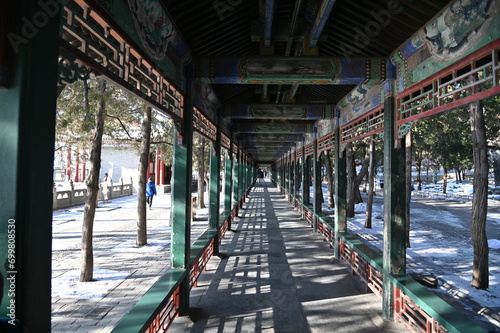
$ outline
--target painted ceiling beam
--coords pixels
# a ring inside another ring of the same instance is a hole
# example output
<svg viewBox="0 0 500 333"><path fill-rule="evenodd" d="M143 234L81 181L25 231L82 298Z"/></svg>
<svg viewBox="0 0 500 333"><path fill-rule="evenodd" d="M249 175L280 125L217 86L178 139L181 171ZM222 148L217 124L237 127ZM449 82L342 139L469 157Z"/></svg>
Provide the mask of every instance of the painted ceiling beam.
<svg viewBox="0 0 500 333"><path fill-rule="evenodd" d="M260 123L256 122L246 122L241 121L233 123L233 131L236 133L242 133L265 134L298 134L313 133L313 123L285 122L264 122Z"/></svg>
<svg viewBox="0 0 500 333"><path fill-rule="evenodd" d="M298 120L302 119L309 120L332 119L333 115L333 104L232 104L225 107L225 115L234 119L259 119L292 120Z"/></svg>
<svg viewBox="0 0 500 333"><path fill-rule="evenodd" d="M367 58L362 57L352 58L324 57L308 57L263 56L259 57L200 57L195 60L193 71L187 75L199 79L204 83L221 84L333 84L341 85L346 84L358 84L369 81L381 82L385 80L386 59L377 57Z"/></svg>
<svg viewBox="0 0 500 333"><path fill-rule="evenodd" d="M238 134L238 139L242 142L250 142L254 143L261 142L268 143L268 142L289 143L291 144L302 140L303 136L302 134L290 134L292 133L286 134L265 133L256 135L252 134Z"/></svg>
<svg viewBox="0 0 500 333"><path fill-rule="evenodd" d="M317 47L318 40L322 33L326 23L329 17L336 0L323 0L320 5L317 9L315 20L313 23L309 37L309 47Z"/></svg>

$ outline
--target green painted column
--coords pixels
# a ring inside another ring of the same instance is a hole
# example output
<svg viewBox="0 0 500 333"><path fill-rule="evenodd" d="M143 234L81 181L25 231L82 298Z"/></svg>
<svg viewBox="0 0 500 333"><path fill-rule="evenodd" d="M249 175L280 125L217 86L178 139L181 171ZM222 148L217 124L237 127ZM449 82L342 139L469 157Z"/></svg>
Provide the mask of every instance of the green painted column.
<svg viewBox="0 0 500 333"><path fill-rule="evenodd" d="M336 110L335 125L335 153L334 157L335 179L335 194L334 198L335 210L335 237L334 256L338 259L340 258L339 247L339 233L343 233L347 231L346 222L346 209L347 185L346 158L341 150L340 141L339 112L339 110Z"/></svg>
<svg viewBox="0 0 500 333"><path fill-rule="evenodd" d="M383 313L386 318L392 320L394 309L394 300L393 287L390 281L390 275L406 274L406 212L407 206L404 193L406 193L406 185L405 152L404 148L395 148L396 139L395 126L396 122L395 113L396 115L393 81L387 81L384 86L385 95L384 100L384 234L383 263L383 280L384 284L383 293Z"/></svg>
<svg viewBox="0 0 500 333"><path fill-rule="evenodd" d="M311 184L310 175L310 162L311 158L308 156L309 157L305 157L303 171L304 169L303 178L304 176L303 183L304 183L303 190L303 202L306 206L310 207L310 188Z"/></svg>
<svg viewBox="0 0 500 333"><path fill-rule="evenodd" d="M219 239L218 235L219 231L219 215L220 197L219 193L220 181L220 169L221 147L221 135L219 130L217 129L216 142L211 144L210 167L209 206L209 226L217 231L217 234L215 238L215 243L214 254L218 254L219 250Z"/></svg>
<svg viewBox="0 0 500 333"><path fill-rule="evenodd" d="M231 202L232 198L232 191L231 193L232 188L233 178L232 176L233 168L232 151L228 151L226 154L225 173L225 182L224 187L225 185L224 194L224 216L229 216L229 224L228 228L231 229L231 224L232 218L230 217L232 208Z"/></svg>
<svg viewBox="0 0 500 333"><path fill-rule="evenodd" d="M323 197L321 182L321 171L320 154L318 154L317 132L317 128L315 126L314 131L314 141L313 164L313 175L314 181L313 206L313 210L315 214L321 214L322 210L322 195ZM313 220L313 229L316 233L317 229L317 220L316 216Z"/></svg>
<svg viewBox="0 0 500 333"><path fill-rule="evenodd" d="M53 168L59 45L60 7L56 4L49 15L34 1L19 1L4 1L7 7L0 15L1 19L9 18L12 24L9 31L2 31L17 41L3 45L2 51L10 52L10 60L1 64L7 66L8 71L0 74L9 76L9 87L0 89L0 169L2 173L0 180L0 282L3 287L0 308L0 317L18 318L24 330L32 332L49 332L51 328L51 264ZM40 20L44 20L43 29L33 25L34 15ZM27 21L33 28L23 28Z"/></svg>
<svg viewBox="0 0 500 333"><path fill-rule="evenodd" d="M233 189L232 193L233 197L233 205L232 209L237 208L238 204L239 196L238 198L239 188L239 161L238 157L239 153L234 156L233 171Z"/></svg>
<svg viewBox="0 0 500 333"><path fill-rule="evenodd" d="M241 151L239 149L239 154L238 173L238 189L237 194L238 212L241 207L241 201L244 190L243 177L244 172L243 155Z"/></svg>
<svg viewBox="0 0 500 333"><path fill-rule="evenodd" d="M292 156L293 156L292 150L290 150L288 160L288 193L291 195L293 195L293 188L294 180Z"/></svg>
<svg viewBox="0 0 500 333"><path fill-rule="evenodd" d="M294 196L297 201L299 197L299 188L300 184L299 175L299 162L297 159L297 146L295 146L293 156L294 160L293 167L293 178L294 176L293 185L293 196Z"/></svg>
<svg viewBox="0 0 500 333"><path fill-rule="evenodd" d="M282 193L285 194L286 184L287 180L286 177L286 159L283 155L282 159L281 170L281 183Z"/></svg>
<svg viewBox="0 0 500 333"><path fill-rule="evenodd" d="M192 82L188 81L186 87L185 96L183 127L183 133L174 132L173 160L172 189L172 215L171 238L171 256L172 268L182 268L187 270L189 276L190 268L190 247L191 209L192 157L193 131L193 109ZM181 304L180 315L187 315L189 308L189 279L187 277L181 284Z"/></svg>
<svg viewBox="0 0 500 333"><path fill-rule="evenodd" d="M303 139L302 144L302 159L301 170L302 196L302 204L307 206L309 195L308 196L309 191L305 188L309 186L308 185L306 173L307 173L307 166L305 152L305 142ZM303 219L305 218L305 209L303 209L301 214Z"/></svg>

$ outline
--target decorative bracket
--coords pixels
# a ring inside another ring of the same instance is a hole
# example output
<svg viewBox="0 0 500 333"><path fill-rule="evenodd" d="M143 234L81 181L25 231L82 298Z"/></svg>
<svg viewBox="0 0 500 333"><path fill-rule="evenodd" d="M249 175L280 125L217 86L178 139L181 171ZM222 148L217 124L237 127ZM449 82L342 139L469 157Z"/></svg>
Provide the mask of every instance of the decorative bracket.
<svg viewBox="0 0 500 333"><path fill-rule="evenodd" d="M403 124L401 124L398 128L398 139L402 139L411 129L414 122L415 121L413 121Z"/></svg>
<svg viewBox="0 0 500 333"><path fill-rule="evenodd" d="M79 64L76 62L61 55L59 59L58 82L59 85L70 84L77 82L79 80L89 80L90 75L93 71L83 65Z"/></svg>

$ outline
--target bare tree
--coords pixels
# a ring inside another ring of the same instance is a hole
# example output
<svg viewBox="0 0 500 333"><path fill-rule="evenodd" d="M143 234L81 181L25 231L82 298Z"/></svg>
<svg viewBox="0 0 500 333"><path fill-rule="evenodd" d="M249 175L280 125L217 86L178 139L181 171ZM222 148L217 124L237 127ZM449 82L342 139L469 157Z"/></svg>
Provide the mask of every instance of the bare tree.
<svg viewBox="0 0 500 333"><path fill-rule="evenodd" d="M150 151L151 122L152 112L152 108L148 106L144 106L142 125L142 136L140 148L139 168L138 191L138 200L137 213L138 217L137 224L137 231L136 246L142 246L147 244L147 228L146 205L146 181L148 166L148 159Z"/></svg>
<svg viewBox="0 0 500 333"><path fill-rule="evenodd" d="M326 149L324 158L327 176L327 187L328 207L333 209L334 205L334 185L333 168L329 150L327 150Z"/></svg>
<svg viewBox="0 0 500 333"><path fill-rule="evenodd" d="M101 155L102 139L104 128L104 121L106 105L104 96L106 91L106 81L101 78L98 82L98 91L101 97L97 107L97 111L95 117L95 128L94 126L92 145L90 155L90 162L91 166L89 176L87 183L87 198L84 211L82 230L82 245L81 252L82 256L80 282L87 282L93 280L93 228L95 212L97 205L99 186L99 174L101 166ZM88 105L88 101L85 101L85 105Z"/></svg>
<svg viewBox="0 0 500 333"><path fill-rule="evenodd" d="M355 214L354 211L355 204L362 202L361 194L359 188L360 185L368 169L369 159L368 155L368 151L366 151L364 160L360 172L356 176L356 165L352 145L349 141L346 146L346 153L347 175L347 189L346 212L346 217L354 217Z"/></svg>
<svg viewBox="0 0 500 333"><path fill-rule="evenodd" d="M375 178L375 166L376 162L375 153L375 143L373 137L371 137L370 140L369 148L368 152L369 156L368 181L368 196L367 200L366 211L365 228L372 228L372 216L373 198L375 194L375 186L374 182Z"/></svg>
<svg viewBox="0 0 500 333"><path fill-rule="evenodd" d="M470 104L470 122L473 144L473 151L474 173L473 183L474 193L472 205L471 228L471 232L474 256L473 261L473 269L472 284L475 288L486 290L489 286L489 264L488 260L489 250L487 241L486 228L488 178L488 164L486 130L485 126L482 101L477 101Z"/></svg>

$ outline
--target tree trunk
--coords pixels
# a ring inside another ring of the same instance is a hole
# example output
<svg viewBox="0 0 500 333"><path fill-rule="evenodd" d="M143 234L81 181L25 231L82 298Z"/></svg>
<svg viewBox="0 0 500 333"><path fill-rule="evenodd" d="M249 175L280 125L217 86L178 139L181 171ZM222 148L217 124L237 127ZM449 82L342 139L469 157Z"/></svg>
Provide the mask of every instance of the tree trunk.
<svg viewBox="0 0 500 333"><path fill-rule="evenodd" d="M364 162L361 169L358 175L356 175L355 163L353 153L352 146L349 142L346 147L347 178L347 189L346 212L346 217L354 217L355 204L363 202L361 197L361 193L359 187L365 175L368 170L369 158L367 149Z"/></svg>
<svg viewBox="0 0 500 333"><path fill-rule="evenodd" d="M406 170L406 196L407 200L406 221L406 247L410 249L410 206L412 190L411 191L412 183L412 144L411 129L405 137L405 150L406 166L405 164Z"/></svg>
<svg viewBox="0 0 500 333"><path fill-rule="evenodd" d="M376 163L375 156L375 142L372 136L370 140L369 151L369 158L368 181L368 196L367 200L366 211L365 228L372 228L372 214L373 200L375 192L375 167Z"/></svg>
<svg viewBox="0 0 500 333"><path fill-rule="evenodd" d="M327 187L328 207L330 208L334 208L334 185L333 168L329 150L326 150L325 159L325 164L327 176Z"/></svg>
<svg viewBox="0 0 500 333"><path fill-rule="evenodd" d="M151 121L152 108L148 106L144 105L142 127L142 135L140 149L139 165L138 186L137 228L136 246L143 246L147 244L147 237L146 194L146 188L148 164L150 151Z"/></svg>
<svg viewBox="0 0 500 333"><path fill-rule="evenodd" d="M420 192L422 189L421 171L422 167L421 160L420 158L416 165L417 169L417 180L416 178L417 184L417 188Z"/></svg>
<svg viewBox="0 0 500 333"><path fill-rule="evenodd" d="M347 187L346 210L346 217L354 217L355 215L354 211L355 201L354 186L353 186L356 173L355 168L355 163L352 148L351 141L346 146L345 151L346 155L347 181Z"/></svg>
<svg viewBox="0 0 500 333"><path fill-rule="evenodd" d="M197 201L198 205L198 208L205 208L204 195L204 190L205 168L205 140L201 135L200 137L200 150L198 164L198 188L197 186L198 193L198 197Z"/></svg>
<svg viewBox="0 0 500 333"><path fill-rule="evenodd" d="M488 258L489 250L487 241L486 228L488 177L488 158L486 132L484 121L483 106L482 101L478 101L470 104L470 118L473 146L473 152L474 172L473 183L474 193L472 205L471 226L471 232L474 254L472 284L475 288L486 290L489 286L489 265Z"/></svg>
<svg viewBox="0 0 500 333"><path fill-rule="evenodd" d="M494 182L495 186L500 186L500 155L498 152L494 152L492 153L493 159L493 164L494 178Z"/></svg>
<svg viewBox="0 0 500 333"><path fill-rule="evenodd" d="M104 99L101 99L98 104L95 120L95 124L90 155L90 162L91 166L87 184L87 197L84 209L82 232L82 247L81 251L82 255L80 282L87 282L93 280L93 228L95 212L97 205L99 186L99 174L101 166L101 156L102 140L104 125L104 120L106 104ZM101 96L105 94L106 90L106 81L103 79L99 79L98 86L98 90Z"/></svg>
<svg viewBox="0 0 500 333"><path fill-rule="evenodd" d="M442 193L445 194L447 193L447 183L448 169L445 167L443 167L443 172L444 170L443 177L443 188Z"/></svg>

